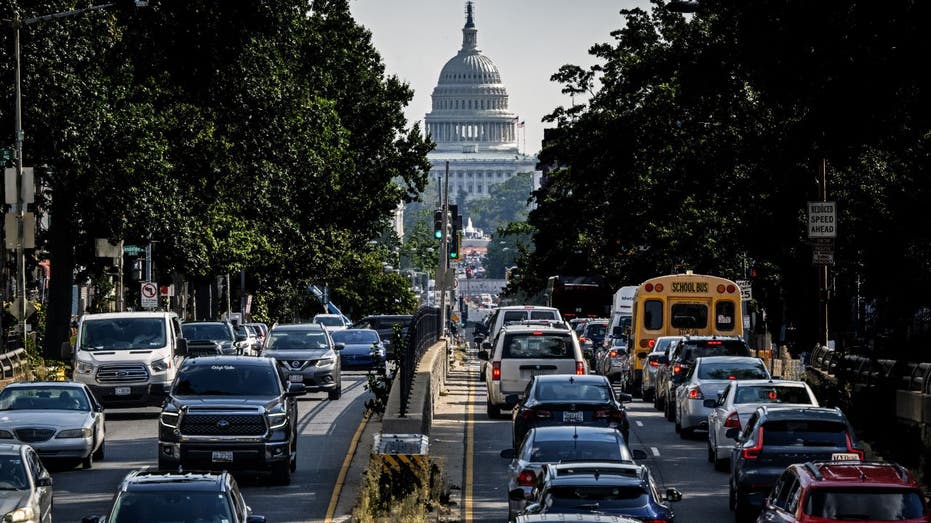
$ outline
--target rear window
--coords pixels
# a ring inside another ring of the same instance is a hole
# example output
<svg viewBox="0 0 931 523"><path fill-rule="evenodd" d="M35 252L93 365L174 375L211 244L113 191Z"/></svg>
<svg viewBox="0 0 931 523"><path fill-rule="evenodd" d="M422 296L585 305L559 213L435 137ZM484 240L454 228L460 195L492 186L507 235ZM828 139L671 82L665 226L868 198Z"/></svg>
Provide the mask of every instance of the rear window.
<svg viewBox="0 0 931 523"><path fill-rule="evenodd" d="M817 447L846 447L846 439L847 429L845 424L831 421L809 420L773 420L765 423L763 427L764 431L763 441L766 446L794 446Z"/></svg>
<svg viewBox="0 0 931 523"><path fill-rule="evenodd" d="M595 441L580 439L573 441L535 441L530 451L529 462L544 462L553 463L572 460L615 461L631 461L631 456L626 452L622 453L622 445L617 440L611 441Z"/></svg>
<svg viewBox="0 0 931 523"><path fill-rule="evenodd" d="M731 301L718 301L715 306L715 326L718 331L726 331L733 330L736 326L735 312L736 308L735 303Z"/></svg>
<svg viewBox="0 0 931 523"><path fill-rule="evenodd" d="M522 321L526 319L526 313L523 311L506 311L504 314L503 321L505 325L509 322L517 322Z"/></svg>
<svg viewBox="0 0 931 523"><path fill-rule="evenodd" d="M607 328L607 324L589 324L587 331L587 337L597 340L603 340L605 336Z"/></svg>
<svg viewBox="0 0 931 523"><path fill-rule="evenodd" d="M530 320L546 320L550 319L554 320L557 319L556 316L555 311L544 311L532 310L530 313Z"/></svg>
<svg viewBox="0 0 931 523"><path fill-rule="evenodd" d="M804 514L834 520L854 520L891 521L924 517L925 513L920 493L914 490L884 489L869 488L868 490L862 488L846 489L815 488L809 491L805 501Z"/></svg>
<svg viewBox="0 0 931 523"><path fill-rule="evenodd" d="M663 302L659 300L648 300L644 302L643 309L643 327L647 330L658 330L662 328L663 324Z"/></svg>
<svg viewBox="0 0 931 523"><path fill-rule="evenodd" d="M708 317L708 309L706 305L702 304L680 303L672 304L670 311L671 317L671 327L679 329L698 329L707 327Z"/></svg>
<svg viewBox="0 0 931 523"><path fill-rule="evenodd" d="M682 359L686 361L693 361L699 357L722 356L751 356L750 349L742 340L731 339L729 340L697 340L686 342L682 352Z"/></svg>
<svg viewBox="0 0 931 523"><path fill-rule="evenodd" d="M505 336L503 349L502 358L525 359L563 359L567 358L574 359L573 346L569 334L543 334L539 335L523 334L510 334Z"/></svg>
<svg viewBox="0 0 931 523"><path fill-rule="evenodd" d="M603 385L571 383L567 381L563 382L546 382L538 383L534 396L537 400L548 401L572 402L581 401L604 402L609 401L610 395L608 387Z"/></svg>
<svg viewBox="0 0 931 523"><path fill-rule="evenodd" d="M811 400L807 390L803 387L785 386L742 386L737 389L734 404L740 404L751 403L755 404L774 403L811 404Z"/></svg>
<svg viewBox="0 0 931 523"><path fill-rule="evenodd" d="M715 380L737 380L764 379L770 377L761 362L717 362L715 363L703 363L698 370L698 379Z"/></svg>
<svg viewBox="0 0 931 523"><path fill-rule="evenodd" d="M634 508L646 506L649 502L649 495L642 487L636 486L558 486L548 489L543 496L545 504L566 505L570 505L578 510L580 504L584 505L587 502L598 502L597 507L590 507L594 509L616 508ZM580 508L589 508L584 506Z"/></svg>

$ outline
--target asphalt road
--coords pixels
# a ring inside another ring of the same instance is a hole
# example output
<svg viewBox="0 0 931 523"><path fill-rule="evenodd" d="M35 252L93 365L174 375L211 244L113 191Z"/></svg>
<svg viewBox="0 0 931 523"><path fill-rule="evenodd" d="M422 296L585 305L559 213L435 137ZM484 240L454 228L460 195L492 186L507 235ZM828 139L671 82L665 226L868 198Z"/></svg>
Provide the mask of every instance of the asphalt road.
<svg viewBox="0 0 931 523"><path fill-rule="evenodd" d="M265 515L270 522L300 522L323 521L328 507L338 473L351 441L364 413L366 374L362 372L343 372L343 397L336 401L328 401L323 393L308 394L299 400L299 433L297 469L289 486L266 486L264 477L236 476L247 502L256 514ZM115 490L126 473L137 468L156 465L158 408L112 409L106 412L106 459L98 462L89 470L58 464L51 464L55 492L53 519L57 522L79 522L83 516L106 513Z"/></svg>
<svg viewBox="0 0 931 523"><path fill-rule="evenodd" d="M672 423L666 421L660 412L653 409L651 403L644 403L636 399L626 407L631 421L630 448L644 450L649 458L641 461L650 467L662 490L673 486L683 493L682 501L672 504L678 523L733 522L733 516L727 505L728 474L715 471L706 458L706 441L703 433L698 433L693 439L683 440L674 432ZM506 521L507 509L507 485L506 478L507 460L500 458L499 451L510 446L510 419L489 420L485 412L485 388L479 384L473 397L475 442L474 446L473 521Z"/></svg>

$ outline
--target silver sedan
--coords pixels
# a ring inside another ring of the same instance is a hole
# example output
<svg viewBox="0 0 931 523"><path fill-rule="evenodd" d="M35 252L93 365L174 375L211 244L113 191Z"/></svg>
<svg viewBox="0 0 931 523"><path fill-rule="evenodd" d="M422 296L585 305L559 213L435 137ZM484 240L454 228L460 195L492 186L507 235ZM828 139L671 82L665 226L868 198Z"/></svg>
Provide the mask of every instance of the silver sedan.
<svg viewBox="0 0 931 523"><path fill-rule="evenodd" d="M697 358L686 375L683 382L676 390L675 429L683 439L688 438L695 430L708 428L708 419L711 409L703 404L705 399L716 399L718 395L732 380L770 379L770 374L761 358L734 356L713 356L711 357Z"/></svg>
<svg viewBox="0 0 931 523"><path fill-rule="evenodd" d="M0 516L3 522L23 522L48 523L52 522L53 480L33 449L29 445L9 444L0 444Z"/></svg>
<svg viewBox="0 0 931 523"><path fill-rule="evenodd" d="M70 382L25 382L8 384L0 393L0 443L24 443L32 446L42 458L80 460L84 468L91 468L94 460L104 458L105 424L103 409L85 384Z"/></svg>

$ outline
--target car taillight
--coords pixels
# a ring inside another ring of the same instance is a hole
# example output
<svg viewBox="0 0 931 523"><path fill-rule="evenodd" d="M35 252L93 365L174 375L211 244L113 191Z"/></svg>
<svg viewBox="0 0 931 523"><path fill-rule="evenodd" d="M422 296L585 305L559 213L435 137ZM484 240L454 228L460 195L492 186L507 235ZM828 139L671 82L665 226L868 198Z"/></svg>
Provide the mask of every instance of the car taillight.
<svg viewBox="0 0 931 523"><path fill-rule="evenodd" d="M585 343L589 341L589 339L583 336L579 338L580 343Z"/></svg>
<svg viewBox="0 0 931 523"><path fill-rule="evenodd" d="M517 479L518 486L530 487L534 487L535 483L536 475L534 471L525 469L519 475Z"/></svg>
<svg viewBox="0 0 931 523"><path fill-rule="evenodd" d="M613 350L609 352L609 357L612 358L616 358L618 354L617 351Z"/></svg>
<svg viewBox="0 0 931 523"><path fill-rule="evenodd" d="M865 455L864 451L854 448L852 441L849 434L845 434L846 443L848 452L855 453L859 456L859 460L863 462Z"/></svg>
<svg viewBox="0 0 931 523"><path fill-rule="evenodd" d="M673 374L679 374L682 370L682 366L678 364L675 364L673 367Z"/></svg>
<svg viewBox="0 0 931 523"><path fill-rule="evenodd" d="M576 375L584 375L585 373L584 363L581 361L576 361Z"/></svg>
<svg viewBox="0 0 931 523"><path fill-rule="evenodd" d="M543 410L528 409L521 412L521 414L524 419L528 420L536 418L537 419L548 419L552 417L551 411Z"/></svg>
<svg viewBox="0 0 931 523"><path fill-rule="evenodd" d="M696 387L692 387L688 389L688 399L692 399L694 400L699 399L703 399L703 396L701 391L700 388Z"/></svg>
<svg viewBox="0 0 931 523"><path fill-rule="evenodd" d="M763 426L759 427L756 442L754 446L749 448L742 448L742 457L745 459L757 459L763 447L763 433L764 435Z"/></svg>
<svg viewBox="0 0 931 523"><path fill-rule="evenodd" d="M501 378L501 367L500 369L501 361L493 361L492 364L492 381L499 381Z"/></svg>
<svg viewBox="0 0 931 523"><path fill-rule="evenodd" d="M654 367L658 367L660 365L658 361L654 360L650 360L649 362L650 366Z"/></svg>
<svg viewBox="0 0 931 523"><path fill-rule="evenodd" d="M723 424L724 428L740 428L739 416L737 412L733 412L728 416Z"/></svg>
<svg viewBox="0 0 931 523"><path fill-rule="evenodd" d="M625 417L624 411L619 410L605 409L594 411L593 417L596 419L611 419L617 421L622 421Z"/></svg>

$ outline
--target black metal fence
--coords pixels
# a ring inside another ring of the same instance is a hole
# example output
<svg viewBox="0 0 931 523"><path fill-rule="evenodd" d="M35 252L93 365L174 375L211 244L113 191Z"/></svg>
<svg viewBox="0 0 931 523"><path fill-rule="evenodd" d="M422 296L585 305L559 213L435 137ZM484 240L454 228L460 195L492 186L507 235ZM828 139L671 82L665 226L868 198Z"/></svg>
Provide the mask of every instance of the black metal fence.
<svg viewBox="0 0 931 523"><path fill-rule="evenodd" d="M433 307L422 307L414 314L403 345L397 354L399 371L397 377L401 390L401 410L400 415L406 415L408 402L413 384L414 376L418 363L429 347L438 341L441 333L439 308Z"/></svg>

